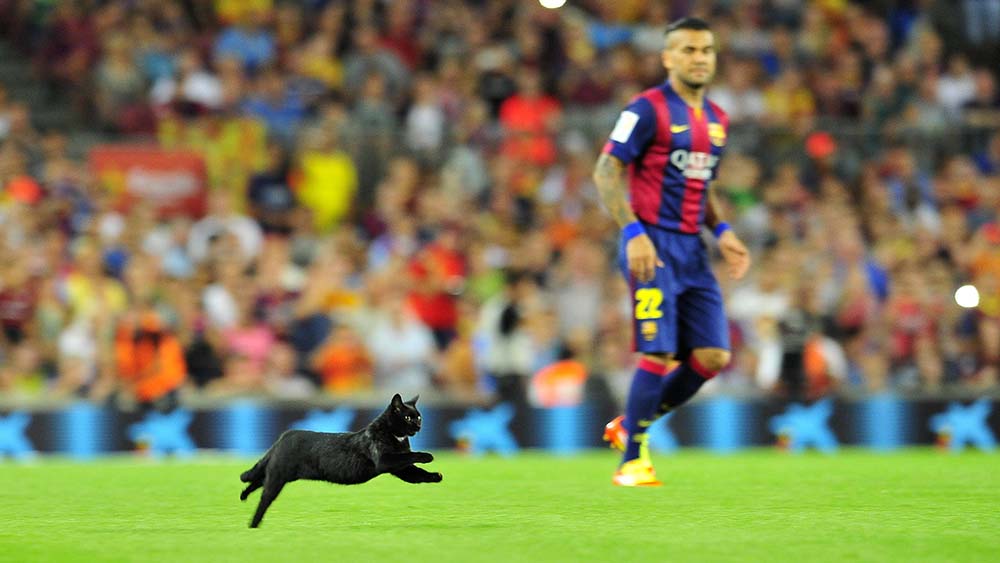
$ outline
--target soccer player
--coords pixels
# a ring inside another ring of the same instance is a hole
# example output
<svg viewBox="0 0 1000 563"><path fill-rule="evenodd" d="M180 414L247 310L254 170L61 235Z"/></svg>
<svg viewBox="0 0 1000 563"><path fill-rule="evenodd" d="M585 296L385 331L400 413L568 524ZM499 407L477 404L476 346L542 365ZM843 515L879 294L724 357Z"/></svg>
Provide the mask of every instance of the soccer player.
<svg viewBox="0 0 1000 563"><path fill-rule="evenodd" d="M715 38L706 21L688 17L672 23L666 31L662 62L669 75L667 81L636 96L620 115L595 166L594 179L606 208L621 228L620 262L633 296L635 348L642 354L629 392L625 413L608 424L604 438L625 452L612 483L622 486L659 486L648 452L646 429L657 417L683 404L730 362L728 330L719 286L712 271L709 256L699 234L703 224L713 231L730 276L739 280L750 266L749 252L722 217L709 187L726 144L728 117L704 95L716 69Z"/></svg>

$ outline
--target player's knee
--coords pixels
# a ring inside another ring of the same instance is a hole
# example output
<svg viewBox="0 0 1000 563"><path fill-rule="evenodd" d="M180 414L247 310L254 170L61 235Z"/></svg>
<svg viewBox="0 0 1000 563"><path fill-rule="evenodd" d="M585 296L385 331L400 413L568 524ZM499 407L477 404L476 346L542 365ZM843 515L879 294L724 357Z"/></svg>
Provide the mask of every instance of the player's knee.
<svg viewBox="0 0 1000 563"><path fill-rule="evenodd" d="M731 353L727 350L715 348L707 348L694 351L694 355L700 365L706 370L710 372L715 373L722 371L729 363L731 358Z"/></svg>
<svg viewBox="0 0 1000 563"><path fill-rule="evenodd" d="M669 371L671 363L671 355L667 354L657 354L643 353L639 361L639 368L657 374L664 375Z"/></svg>

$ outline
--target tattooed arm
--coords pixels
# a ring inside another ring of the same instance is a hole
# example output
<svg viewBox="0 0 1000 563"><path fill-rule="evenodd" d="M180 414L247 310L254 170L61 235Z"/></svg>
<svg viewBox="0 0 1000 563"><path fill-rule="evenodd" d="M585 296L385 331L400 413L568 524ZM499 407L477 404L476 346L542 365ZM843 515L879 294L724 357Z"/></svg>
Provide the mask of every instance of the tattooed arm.
<svg viewBox="0 0 1000 563"><path fill-rule="evenodd" d="M634 224L641 225L632 209L628 196L628 179L625 166L619 159L609 154L601 154L596 164L593 177L603 202L612 217L621 228ZM632 237L626 244L626 255L629 269L633 277L644 283L654 279L655 267L663 265L657 256L655 248L649 236L643 233Z"/></svg>
<svg viewBox="0 0 1000 563"><path fill-rule="evenodd" d="M605 206L620 228L638 220L632 209L628 197L628 179L625 165L617 158L609 154L602 153L597 160L593 176L601 198Z"/></svg>

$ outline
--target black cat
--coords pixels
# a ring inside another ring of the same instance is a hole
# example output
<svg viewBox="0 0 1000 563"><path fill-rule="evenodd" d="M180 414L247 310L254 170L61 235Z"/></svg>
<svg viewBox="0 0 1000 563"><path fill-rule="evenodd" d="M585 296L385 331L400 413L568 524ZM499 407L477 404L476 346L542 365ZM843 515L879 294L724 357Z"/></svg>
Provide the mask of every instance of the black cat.
<svg viewBox="0 0 1000 563"><path fill-rule="evenodd" d="M363 483L383 473L389 473L408 483L441 482L442 473L430 473L412 464L432 462L433 457L429 452L411 452L408 437L415 435L421 428L421 415L415 407L417 396L405 403L397 393L387 408L362 431L345 433L326 433L298 430L286 430L251 469L241 474L240 480L249 484L239 497L244 501L256 489L263 487L262 497L249 527L258 527L266 511L287 483L300 479L319 480L346 485Z"/></svg>

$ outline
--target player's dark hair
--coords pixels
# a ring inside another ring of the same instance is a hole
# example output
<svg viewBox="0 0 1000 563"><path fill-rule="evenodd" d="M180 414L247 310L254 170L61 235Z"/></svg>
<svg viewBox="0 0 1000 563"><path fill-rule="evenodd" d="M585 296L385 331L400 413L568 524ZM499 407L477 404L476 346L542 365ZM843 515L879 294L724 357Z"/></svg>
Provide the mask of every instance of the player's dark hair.
<svg viewBox="0 0 1000 563"><path fill-rule="evenodd" d="M710 25L706 21L699 18L691 17L683 17L669 24L664 33L664 37L668 37L672 32L680 30L711 31Z"/></svg>

